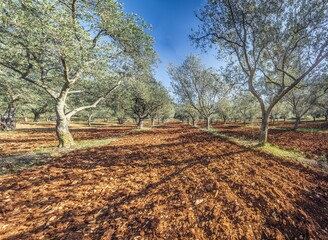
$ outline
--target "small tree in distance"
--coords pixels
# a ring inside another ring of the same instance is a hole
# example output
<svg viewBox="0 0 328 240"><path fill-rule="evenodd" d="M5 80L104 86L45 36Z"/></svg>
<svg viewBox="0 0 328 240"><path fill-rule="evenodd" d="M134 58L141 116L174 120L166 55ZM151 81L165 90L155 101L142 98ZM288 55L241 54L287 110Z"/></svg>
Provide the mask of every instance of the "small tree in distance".
<svg viewBox="0 0 328 240"><path fill-rule="evenodd" d="M180 102L183 104L192 106L206 121L206 128L210 128L210 123L211 117L217 110L219 102L225 95L226 91L225 87L219 75L212 69L206 67L198 57L191 55L190 54L180 66L176 67L170 64L168 68L168 72L172 80L171 85Z"/></svg>

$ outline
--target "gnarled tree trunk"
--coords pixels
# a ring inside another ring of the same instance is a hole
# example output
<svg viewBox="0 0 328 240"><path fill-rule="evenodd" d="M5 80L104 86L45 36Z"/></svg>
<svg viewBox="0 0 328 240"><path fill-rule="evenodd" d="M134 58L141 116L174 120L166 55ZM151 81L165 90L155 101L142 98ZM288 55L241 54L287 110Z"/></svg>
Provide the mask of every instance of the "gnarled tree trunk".
<svg viewBox="0 0 328 240"><path fill-rule="evenodd" d="M0 130L6 130L10 129L12 130L16 128L16 123L15 116L17 108L16 105L15 101L13 101L9 103L4 115L2 116L0 116Z"/></svg>
<svg viewBox="0 0 328 240"><path fill-rule="evenodd" d="M140 117L139 119L138 117L137 123L137 127L138 129L142 129L143 127L144 119Z"/></svg>
<svg viewBox="0 0 328 240"><path fill-rule="evenodd" d="M63 101L58 101L56 104L56 118L57 116L56 123L56 132L58 139L59 143L58 147L70 147L73 143L73 138L69 130L69 120L66 116L64 111L64 107L65 105Z"/></svg>
<svg viewBox="0 0 328 240"><path fill-rule="evenodd" d="M39 122L41 118L41 113L37 112L34 112L34 122Z"/></svg>

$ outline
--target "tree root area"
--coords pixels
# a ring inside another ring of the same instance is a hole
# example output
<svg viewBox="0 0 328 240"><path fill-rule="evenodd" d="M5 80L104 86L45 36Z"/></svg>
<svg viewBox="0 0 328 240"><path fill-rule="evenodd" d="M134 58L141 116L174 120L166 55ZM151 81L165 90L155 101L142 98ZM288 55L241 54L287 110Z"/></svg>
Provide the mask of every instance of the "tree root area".
<svg viewBox="0 0 328 240"><path fill-rule="evenodd" d="M54 124L40 123L37 124L33 123L31 124L20 124L18 129L12 132L2 132L0 136L0 158L8 156L26 153L37 150L41 148L54 147L58 146L58 143L55 131L55 127ZM75 141L91 140L100 139L104 139L119 136L135 128L135 125L107 125L87 127L83 127L77 124L71 124L72 126L70 129L71 132Z"/></svg>
<svg viewBox="0 0 328 240"><path fill-rule="evenodd" d="M0 177L0 239L7 239L328 239L328 176L299 164L240 146L216 136L177 122L173 122L142 132L134 132L104 146L91 149L72 152L56 161L52 161L41 167L5 176Z"/></svg>

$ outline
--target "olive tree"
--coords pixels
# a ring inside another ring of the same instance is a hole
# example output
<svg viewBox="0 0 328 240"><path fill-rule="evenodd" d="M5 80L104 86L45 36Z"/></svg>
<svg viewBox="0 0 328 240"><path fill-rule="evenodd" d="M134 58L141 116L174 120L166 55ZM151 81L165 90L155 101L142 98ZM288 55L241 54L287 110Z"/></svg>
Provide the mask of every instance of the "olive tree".
<svg viewBox="0 0 328 240"><path fill-rule="evenodd" d="M276 0L261 1L251 0L209 0L197 15L201 23L198 30L192 34L191 38L196 45L203 48L216 47L219 52L218 56L229 60L230 67L238 65L246 80L247 89L256 97L261 109L262 120L259 141L262 145L267 141L268 125L268 119L273 108L283 97L303 80L320 67L328 55L328 4L324 1L316 1L296 0L292 1ZM275 95L267 102L268 95L264 89L269 89ZM301 71L293 72L296 62L301 67Z"/></svg>
<svg viewBox="0 0 328 240"><path fill-rule="evenodd" d="M167 91L159 82L154 79L152 75L146 74L148 75L142 75L137 78L133 81L132 80L129 87L131 106L131 117L135 119L137 128L143 128L144 120L149 117L153 117L163 109L170 102L169 95Z"/></svg>
<svg viewBox="0 0 328 240"><path fill-rule="evenodd" d="M189 55L181 65L176 67L172 64L169 65L168 72L172 80L171 83L173 90L181 103L192 106L206 121L206 127L210 129L210 120L212 115L216 113L219 102L224 96L226 92L225 86L220 77L212 68L207 68L202 62L200 58L192 55Z"/></svg>
<svg viewBox="0 0 328 240"><path fill-rule="evenodd" d="M247 118L250 121L252 121L258 112L258 104L255 97L251 94L249 92L245 92L235 97L234 104L235 111L239 117L243 122L244 125L246 125Z"/></svg>
<svg viewBox="0 0 328 240"><path fill-rule="evenodd" d="M321 97L325 95L328 89L328 85L327 87L326 82L327 75L321 75L315 80L309 81L299 85L288 93L285 97L286 101L290 106L294 115L295 119L294 130L298 129L301 119L312 111L313 115L317 115L317 112L315 110L317 107Z"/></svg>
<svg viewBox="0 0 328 240"><path fill-rule="evenodd" d="M128 15L124 13L121 5L115 0L105 0L101 1L91 0L86 1L80 0L43 0L43 2L26 0L5 0L0 3L0 65L18 74L21 80L33 84L48 93L55 103L56 121L56 131L59 142L59 147L69 146L74 142L69 129L69 122L72 116L81 111L87 109L94 108L110 94L113 90L117 88L128 72L131 74L132 69L143 67L153 61L155 57L152 47L153 40L144 30L146 26L143 21L134 15ZM93 99L85 105L73 107L67 107L73 94L77 98L84 98L91 90L100 90L92 93Z"/></svg>

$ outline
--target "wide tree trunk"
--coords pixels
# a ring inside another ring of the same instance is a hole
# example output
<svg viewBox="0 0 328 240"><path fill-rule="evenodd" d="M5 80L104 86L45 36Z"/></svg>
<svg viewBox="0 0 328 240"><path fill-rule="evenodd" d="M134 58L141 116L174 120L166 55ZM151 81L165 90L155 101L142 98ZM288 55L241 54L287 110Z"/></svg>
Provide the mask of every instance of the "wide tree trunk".
<svg viewBox="0 0 328 240"><path fill-rule="evenodd" d="M34 122L39 122L41 118L41 114L37 112L35 112L34 115Z"/></svg>
<svg viewBox="0 0 328 240"><path fill-rule="evenodd" d="M301 121L301 117L296 117L294 125L294 130L297 130L299 127L299 125Z"/></svg>
<svg viewBox="0 0 328 240"><path fill-rule="evenodd" d="M259 144L263 146L264 146L267 141L268 133L268 126L269 116L267 114L263 113L262 114L262 118L260 131Z"/></svg>
<svg viewBox="0 0 328 240"><path fill-rule="evenodd" d="M143 127L144 119L143 118L139 118L137 121L137 127L138 129L142 129Z"/></svg>
<svg viewBox="0 0 328 240"><path fill-rule="evenodd" d="M117 118L118 120L118 124L124 124L124 118Z"/></svg>
<svg viewBox="0 0 328 240"><path fill-rule="evenodd" d="M0 116L0 120L1 126L0 130L16 129L16 122L15 117L17 108L16 107L15 101L14 101L10 103L9 103L5 113L3 116Z"/></svg>
<svg viewBox="0 0 328 240"><path fill-rule="evenodd" d="M56 131L57 137L59 142L58 147L69 147L74 143L73 138L69 130L69 120L66 116L64 110L64 106L65 106L64 102L60 101L56 103L56 118L57 116L56 123Z"/></svg>

